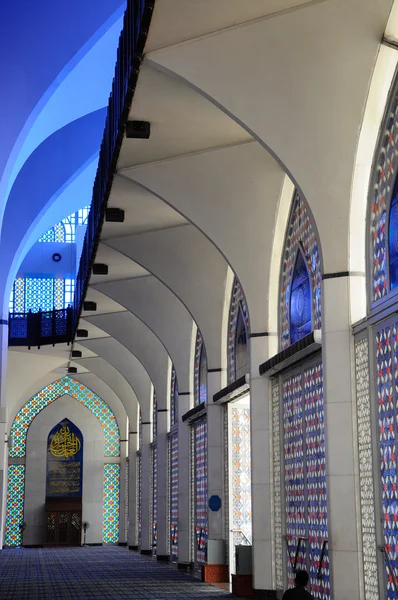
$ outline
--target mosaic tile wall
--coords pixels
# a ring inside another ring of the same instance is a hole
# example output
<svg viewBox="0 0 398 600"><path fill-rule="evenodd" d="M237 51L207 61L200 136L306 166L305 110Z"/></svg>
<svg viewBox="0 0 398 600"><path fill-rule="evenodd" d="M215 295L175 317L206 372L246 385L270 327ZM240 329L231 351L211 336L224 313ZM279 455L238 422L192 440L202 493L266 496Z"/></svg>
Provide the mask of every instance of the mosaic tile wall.
<svg viewBox="0 0 398 600"><path fill-rule="evenodd" d="M365 586L365 600L379 600L378 565L376 531L375 504L375 496L373 472L372 445L372 424L369 371L369 355L368 338L355 341L355 361L357 408L357 422L359 457L359 468L362 536L363 570Z"/></svg>
<svg viewBox="0 0 398 600"><path fill-rule="evenodd" d="M241 544L252 543L252 512L251 489L251 473L250 412L250 408L238 408L232 407L231 412L232 465L232 489L233 493L232 504L232 529L236 529L241 530L245 537L237 532L234 535L234 545Z"/></svg>
<svg viewBox="0 0 398 600"><path fill-rule="evenodd" d="M152 487L152 513L151 517L152 525L152 546L156 551L157 541L157 518L158 520L157 504L157 445L153 445L152 448Z"/></svg>
<svg viewBox="0 0 398 600"><path fill-rule="evenodd" d="M103 544L117 544L119 539L119 521L120 485L120 464L104 464L104 485L103 508Z"/></svg>
<svg viewBox="0 0 398 600"><path fill-rule="evenodd" d="M171 559L175 561L178 557L178 478L178 433L174 433L170 438L171 454L171 474L170 497L170 547Z"/></svg>
<svg viewBox="0 0 398 600"><path fill-rule="evenodd" d="M207 541L208 532L207 509L207 421L202 421L194 424L195 452L195 485L196 495L195 518L196 563L206 563Z"/></svg>
<svg viewBox="0 0 398 600"><path fill-rule="evenodd" d="M276 379L272 384L272 447L274 494L272 519L273 527L273 536L275 564L276 588L279 590L284 588L283 569L283 549L282 526L282 515L281 474L281 449L280 412L280 400L279 381Z"/></svg>
<svg viewBox="0 0 398 600"><path fill-rule="evenodd" d="M152 440L155 441L157 437L157 398L155 390L153 393L153 402L152 423Z"/></svg>
<svg viewBox="0 0 398 600"><path fill-rule="evenodd" d="M242 311L247 337L248 339L250 332L250 323L247 302L240 284L238 280L235 278L232 291L228 327L228 345L227 349L228 373L228 384L234 382L236 378L236 331L239 313Z"/></svg>
<svg viewBox="0 0 398 600"><path fill-rule="evenodd" d="M396 194L396 178L398 163L398 79L393 84L392 92L390 96L391 100L382 125L378 151L375 157L373 179L373 188L370 195L371 210L370 217L370 240L371 250L370 254L371 262L370 274L371 280L371 298L374 302L386 296L390 290L387 263L388 249L388 213L391 200Z"/></svg>
<svg viewBox="0 0 398 600"><path fill-rule="evenodd" d="M111 456L116 457L120 455L120 437L118 424L115 416L109 407L101 398L88 388L79 382L66 376L48 385L31 398L20 410L15 418L9 435L13 438L13 444L9 454L12 457L24 457L26 452L26 439L28 430L30 425L39 412L58 398L67 394L73 397L86 407L97 417L101 424L104 432L104 439L105 445L104 452L105 456Z"/></svg>
<svg viewBox="0 0 398 600"><path fill-rule="evenodd" d="M136 475L137 479L136 490L137 497L136 498L136 508L137 512L136 516L137 528L137 544L139 545L141 544L142 522L142 463L141 454L137 452Z"/></svg>
<svg viewBox="0 0 398 600"><path fill-rule="evenodd" d="M8 468L8 483L7 490L6 511L7 515L5 527L5 538L4 542L5 546L19 546L22 542L22 536L20 530L20 526L24 519L24 500L25 478L25 465L10 465Z"/></svg>
<svg viewBox="0 0 398 600"><path fill-rule="evenodd" d="M328 547L324 544L328 539L327 498L325 456L325 445L322 362L320 362L293 376L287 377L283 382L285 478L286 531L289 549L287 560L289 585L293 585L294 574L292 566L299 539L303 537L298 554L297 567L307 569L310 575L310 591L315 599L330 600L330 581ZM321 578L318 578L318 569L321 562Z"/></svg>
<svg viewBox="0 0 398 600"><path fill-rule="evenodd" d="M294 199L286 236L282 261L280 297L280 305L279 309L280 317L281 346L283 350L291 344L290 335L290 307L291 287L293 271L296 263L297 253L300 245L306 259L307 266L311 281L312 293L312 323L314 329L321 329L322 323L321 300L321 288L322 280L320 248L306 202L296 193Z"/></svg>
<svg viewBox="0 0 398 600"><path fill-rule="evenodd" d="M382 509L382 522L385 551L388 555L392 569L397 573L398 569L398 515L397 492L397 473L396 442L398 431L397 419L398 415L397 407L398 399L398 322L392 321L379 327L375 335L376 353L376 376L378 403L379 453L380 482ZM386 561L385 572L386 596L388 600L397 599L397 595L392 582L392 575Z"/></svg>

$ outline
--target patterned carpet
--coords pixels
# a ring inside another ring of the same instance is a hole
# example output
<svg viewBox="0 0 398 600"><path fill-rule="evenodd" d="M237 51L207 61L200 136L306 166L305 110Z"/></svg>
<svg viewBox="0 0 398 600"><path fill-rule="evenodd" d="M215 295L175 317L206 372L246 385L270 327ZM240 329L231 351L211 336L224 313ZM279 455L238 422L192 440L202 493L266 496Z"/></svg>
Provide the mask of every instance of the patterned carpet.
<svg viewBox="0 0 398 600"><path fill-rule="evenodd" d="M124 548L112 547L89 547L85 548L8 549L0 552L0 600L141 600L145 599L160 600L219 600L236 598L227 592L203 583L166 565L150 560Z"/></svg>

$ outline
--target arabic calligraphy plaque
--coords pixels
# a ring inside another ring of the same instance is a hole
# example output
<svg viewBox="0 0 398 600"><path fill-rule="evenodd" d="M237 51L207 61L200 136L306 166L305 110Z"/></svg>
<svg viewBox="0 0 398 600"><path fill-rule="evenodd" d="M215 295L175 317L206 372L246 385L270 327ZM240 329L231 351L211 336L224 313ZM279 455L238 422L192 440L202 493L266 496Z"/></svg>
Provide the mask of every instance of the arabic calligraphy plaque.
<svg viewBox="0 0 398 600"><path fill-rule="evenodd" d="M46 497L82 497L82 490L83 452L83 438L81 432L69 419L64 419L52 429L48 437L47 454L47 484Z"/></svg>

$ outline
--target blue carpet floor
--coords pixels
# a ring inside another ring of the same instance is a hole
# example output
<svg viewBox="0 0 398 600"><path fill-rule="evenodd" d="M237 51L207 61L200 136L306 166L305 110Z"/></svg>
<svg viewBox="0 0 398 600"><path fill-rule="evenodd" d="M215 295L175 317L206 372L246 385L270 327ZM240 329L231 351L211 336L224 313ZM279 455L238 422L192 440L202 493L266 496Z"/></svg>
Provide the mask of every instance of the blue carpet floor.
<svg viewBox="0 0 398 600"><path fill-rule="evenodd" d="M236 598L227 592L201 582L166 565L162 565L123 548L114 547L84 548L8 549L0 552L0 600L144 600L219 600Z"/></svg>

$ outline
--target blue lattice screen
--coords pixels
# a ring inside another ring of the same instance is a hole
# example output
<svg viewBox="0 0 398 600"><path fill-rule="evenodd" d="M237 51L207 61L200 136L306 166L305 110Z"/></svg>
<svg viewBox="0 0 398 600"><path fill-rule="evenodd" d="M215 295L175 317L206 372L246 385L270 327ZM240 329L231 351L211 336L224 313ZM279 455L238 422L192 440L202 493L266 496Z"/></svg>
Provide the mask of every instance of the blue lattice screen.
<svg viewBox="0 0 398 600"><path fill-rule="evenodd" d="M289 586L294 584L293 562L297 552L297 568L308 569L310 576L310 590L314 598L321 600L330 600L330 584L328 548L324 543L328 541L327 499L325 454L325 441L322 362L319 362L297 374L284 379L283 384L284 449L285 479L285 504L286 530L289 552L287 559ZM322 553L321 577L317 578Z"/></svg>
<svg viewBox="0 0 398 600"><path fill-rule="evenodd" d="M10 296L9 309L10 313L26 313L30 311L36 313L40 311L44 312L66 308L73 303L75 283L75 279L69 279L45 277L19 277L15 279Z"/></svg>
<svg viewBox="0 0 398 600"><path fill-rule="evenodd" d="M196 495L195 518L196 559L197 563L206 563L206 557L208 530L207 509L207 421L202 421L194 425L195 453L195 487Z"/></svg>
<svg viewBox="0 0 398 600"><path fill-rule="evenodd" d="M120 501L120 464L104 464L104 482L103 505L103 543L108 544L114 544L118 543L119 537L119 515L120 509L119 505Z"/></svg>

